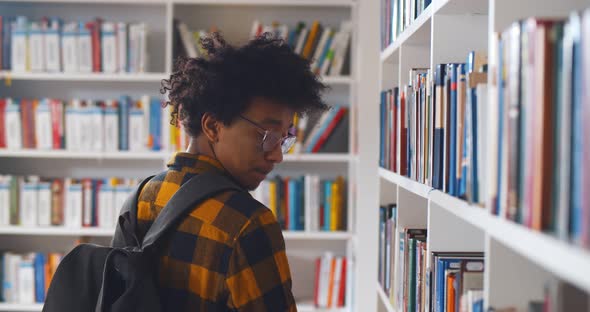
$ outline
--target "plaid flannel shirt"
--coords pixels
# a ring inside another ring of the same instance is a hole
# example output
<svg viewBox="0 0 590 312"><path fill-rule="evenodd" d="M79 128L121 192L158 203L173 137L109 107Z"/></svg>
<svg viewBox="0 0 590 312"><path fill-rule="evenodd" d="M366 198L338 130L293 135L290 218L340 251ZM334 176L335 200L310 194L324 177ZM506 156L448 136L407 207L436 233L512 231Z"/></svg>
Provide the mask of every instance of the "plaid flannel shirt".
<svg viewBox="0 0 590 312"><path fill-rule="evenodd" d="M297 311L291 288L292 282L281 229L275 217L270 210L255 200L246 192L227 191L198 204L171 235L161 257L159 265L159 280L161 299L165 311ZM181 185L193 176L208 170L218 170L223 173L222 166L215 160L205 156L186 153L177 153L168 164L168 170L156 176L143 187L138 202L138 236L142 239L160 211Z"/></svg>

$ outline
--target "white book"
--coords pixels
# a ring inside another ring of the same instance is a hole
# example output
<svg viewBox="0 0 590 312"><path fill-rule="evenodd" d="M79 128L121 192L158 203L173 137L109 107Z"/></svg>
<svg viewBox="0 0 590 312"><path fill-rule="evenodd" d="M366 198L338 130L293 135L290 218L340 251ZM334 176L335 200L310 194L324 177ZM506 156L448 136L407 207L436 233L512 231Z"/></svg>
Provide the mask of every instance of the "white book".
<svg viewBox="0 0 590 312"><path fill-rule="evenodd" d="M104 151L104 131L99 131L104 128L104 121L103 108L97 103L93 103L88 105L88 117L90 121L90 127L85 127L89 130L90 144L89 151L100 152Z"/></svg>
<svg viewBox="0 0 590 312"><path fill-rule="evenodd" d="M151 101L150 96L145 95L140 98L140 100L141 108L143 112L143 129L145 134L144 135L144 140L143 144L146 150L148 150L149 145L150 141L149 137L150 131L150 111Z"/></svg>
<svg viewBox="0 0 590 312"><path fill-rule="evenodd" d="M34 258L34 254L29 254L22 257L22 259L19 263L17 276L18 280L17 284L18 288L18 304L31 304L35 303L35 285Z"/></svg>
<svg viewBox="0 0 590 312"><path fill-rule="evenodd" d="M77 48L78 56L79 72L84 73L91 73L93 69L92 56L92 37L89 29L86 28L84 23L80 22L78 26L78 50Z"/></svg>
<svg viewBox="0 0 590 312"><path fill-rule="evenodd" d="M486 173L487 167L489 166L488 162L487 147L488 131L487 133L488 126L487 124L488 120L487 116L488 102L488 88L487 84L478 84L476 88L477 106L477 130L478 134L477 143L477 156L478 168L479 204L484 205L488 197L488 193Z"/></svg>
<svg viewBox="0 0 590 312"><path fill-rule="evenodd" d="M288 39L289 31L288 26L285 24L283 24L279 26L279 37L284 40L286 41Z"/></svg>
<svg viewBox="0 0 590 312"><path fill-rule="evenodd" d="M38 222L38 218L37 214L38 210L38 186L39 178L34 176L30 176L21 184L20 193L20 198L19 217L20 225L25 226L37 226Z"/></svg>
<svg viewBox="0 0 590 312"><path fill-rule="evenodd" d="M31 22L29 31L30 55L30 67L32 72L46 72L45 59L45 51L44 36L45 28L47 27L46 22Z"/></svg>
<svg viewBox="0 0 590 312"><path fill-rule="evenodd" d="M98 221L98 226L104 228L115 228L115 214L114 191L113 187L111 183L111 179L104 179L104 180L99 193Z"/></svg>
<svg viewBox="0 0 590 312"><path fill-rule="evenodd" d="M146 151L146 146L145 144L146 140L146 132L144 126L144 114L143 109L135 106L130 109L129 118L129 151Z"/></svg>
<svg viewBox="0 0 590 312"><path fill-rule="evenodd" d="M333 284L332 282L333 289L332 287L331 295L332 295L329 308L332 308L337 307L340 287L340 285L342 281L342 272L343 258L339 257L335 259L334 272L333 277L334 275Z"/></svg>
<svg viewBox="0 0 590 312"><path fill-rule="evenodd" d="M10 176L0 175L0 226L5 226L10 224Z"/></svg>
<svg viewBox="0 0 590 312"><path fill-rule="evenodd" d="M332 261L334 257L331 252L327 252L321 257L320 266L320 272L319 276L320 280L318 294L318 304L320 308L328 308L328 300L330 279L330 275L332 268Z"/></svg>
<svg viewBox="0 0 590 312"><path fill-rule="evenodd" d="M108 73L113 73L118 70L117 65L117 48L116 25L111 22L104 22L101 26L101 46L102 68L103 72Z"/></svg>
<svg viewBox="0 0 590 312"><path fill-rule="evenodd" d="M117 23L116 35L116 39L117 47L116 45L117 53L117 68L119 72L123 73L128 71L128 37L127 24L122 22Z"/></svg>
<svg viewBox="0 0 590 312"><path fill-rule="evenodd" d="M296 46L294 51L295 51L296 54L301 55L303 51L306 41L309 30L305 27L303 28L302 28L299 34L299 35Z"/></svg>
<svg viewBox="0 0 590 312"><path fill-rule="evenodd" d="M12 303L18 302L18 274L20 263L22 259L22 256L7 251L4 255L4 268L3 293L5 302Z"/></svg>
<svg viewBox="0 0 590 312"><path fill-rule="evenodd" d="M250 34L250 38L253 39L255 38L258 32L258 30L261 26L261 24L259 20L255 20L253 23Z"/></svg>
<svg viewBox="0 0 590 312"><path fill-rule="evenodd" d="M92 102L88 101L80 102L80 107L78 111L76 123L76 129L75 133L80 137L77 140L79 144L78 146L78 150L86 152L90 151L92 143L93 131L88 125L90 125L92 120L91 115L92 112L91 109Z"/></svg>
<svg viewBox="0 0 590 312"><path fill-rule="evenodd" d="M38 183L38 201L37 205L38 209L38 225L43 226L51 226L51 182L43 181Z"/></svg>
<svg viewBox="0 0 590 312"><path fill-rule="evenodd" d="M161 135L162 140L161 143L162 151L170 151L171 149L171 140L170 135L171 137L170 112L170 106L167 105L163 110L162 115L162 123L161 121L162 129L162 137Z"/></svg>
<svg viewBox="0 0 590 312"><path fill-rule="evenodd" d="M311 175L311 191L310 195L311 199L311 223L310 231L320 231L320 200L321 202L320 195L321 197L320 188L320 177L317 175Z"/></svg>
<svg viewBox="0 0 590 312"><path fill-rule="evenodd" d="M51 116L49 99L42 99L36 108L36 112L35 133L37 141L37 148L39 149L48 150L52 149L53 145L52 130L52 121Z"/></svg>
<svg viewBox="0 0 590 312"><path fill-rule="evenodd" d="M341 26L341 30L343 34L339 39L337 43L336 49L334 50L333 63L330 69L329 76L336 76L341 75L347 52L351 35L352 29L352 25L351 21L344 21Z"/></svg>
<svg viewBox="0 0 590 312"><path fill-rule="evenodd" d="M138 72L142 73L148 70L147 66L149 58L148 50L147 49L148 31L147 24L141 22L138 27L139 27L139 42L138 46L139 50L138 53Z"/></svg>
<svg viewBox="0 0 590 312"><path fill-rule="evenodd" d="M327 27L328 28L325 28L319 41L313 57L313 62L310 68L312 72L315 72L321 59L326 45L327 45L329 37L333 35L333 32L331 28Z"/></svg>
<svg viewBox="0 0 590 312"><path fill-rule="evenodd" d="M69 178L64 179L64 187L66 195L66 199L64 215L65 215L64 222L65 227L72 228L80 228L82 225L82 208L83 202L82 184L73 181Z"/></svg>
<svg viewBox="0 0 590 312"><path fill-rule="evenodd" d="M129 24L128 31L128 72L134 73L138 72L137 60L138 58L138 29L136 24Z"/></svg>
<svg viewBox="0 0 590 312"><path fill-rule="evenodd" d="M180 38L186 53L188 57L192 58L196 58L198 55L197 49L192 38L193 37L188 27L185 23L181 22L179 22L177 26L180 36Z"/></svg>
<svg viewBox="0 0 590 312"><path fill-rule="evenodd" d="M62 55L61 53L63 67L63 71L67 73L74 73L79 72L79 55L78 51L79 47L78 40L79 42L78 29L78 24L74 22L68 23L63 26L62 41Z"/></svg>
<svg viewBox="0 0 590 312"><path fill-rule="evenodd" d="M323 76L327 75L333 63L333 59L334 53L339 43L344 35L344 32L341 30L334 34L327 53L326 58L322 64L322 66L320 69L320 75Z"/></svg>
<svg viewBox="0 0 590 312"><path fill-rule="evenodd" d="M85 179L82 183L82 198L83 202L82 211L82 226L92 226L92 204L93 206L92 195L93 191L92 186L92 181L89 179Z"/></svg>
<svg viewBox="0 0 590 312"><path fill-rule="evenodd" d="M20 114L21 112L20 107L18 102L14 101L10 98L6 98L5 119L5 129L6 141L7 149L17 150L22 148L22 137L21 118Z"/></svg>
<svg viewBox="0 0 590 312"><path fill-rule="evenodd" d="M304 175L304 210L305 222L304 229L308 231L313 231L312 224L314 216L312 213L312 175Z"/></svg>
<svg viewBox="0 0 590 312"><path fill-rule="evenodd" d="M72 100L71 102L66 104L65 111L65 141L66 149L70 151L78 151L78 148L76 140L77 136L76 134L77 114L78 109L76 100Z"/></svg>
<svg viewBox="0 0 590 312"><path fill-rule="evenodd" d="M20 16L16 18L16 21L12 24L11 41L11 70L14 72L26 72L28 69L28 34L28 22L27 18L23 16Z"/></svg>
<svg viewBox="0 0 590 312"><path fill-rule="evenodd" d="M45 54L44 52L46 71L51 72L58 72L61 70L60 43L60 21L56 19L51 19L48 23L47 28L44 34L44 45Z"/></svg>
<svg viewBox="0 0 590 312"><path fill-rule="evenodd" d="M118 112L115 100L105 100L104 117L103 137L104 141L104 151L113 152L118 150L118 133L119 129L118 120Z"/></svg>

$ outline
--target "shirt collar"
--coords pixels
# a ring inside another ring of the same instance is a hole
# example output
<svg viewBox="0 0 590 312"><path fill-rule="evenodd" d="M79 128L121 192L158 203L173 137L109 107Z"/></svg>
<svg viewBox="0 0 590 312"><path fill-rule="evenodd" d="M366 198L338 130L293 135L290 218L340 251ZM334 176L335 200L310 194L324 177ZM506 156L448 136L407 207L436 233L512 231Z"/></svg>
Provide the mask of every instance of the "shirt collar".
<svg viewBox="0 0 590 312"><path fill-rule="evenodd" d="M184 152L177 152L170 160L166 165L171 169L182 170L186 168L194 170L196 174L196 172L202 172L210 170L217 170L222 172L226 172L219 161L211 157L204 155L200 154L196 154Z"/></svg>

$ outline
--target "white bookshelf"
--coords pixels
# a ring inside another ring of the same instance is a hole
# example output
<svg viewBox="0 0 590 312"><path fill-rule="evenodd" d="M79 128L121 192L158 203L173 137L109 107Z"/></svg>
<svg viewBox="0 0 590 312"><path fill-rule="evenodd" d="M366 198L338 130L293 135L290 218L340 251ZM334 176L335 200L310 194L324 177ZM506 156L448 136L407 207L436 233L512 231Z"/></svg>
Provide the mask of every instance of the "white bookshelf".
<svg viewBox="0 0 590 312"><path fill-rule="evenodd" d="M276 20L292 25L301 20L310 23L315 20L338 29L342 20L352 20L354 26L351 44L351 73L344 76L325 76L319 78L331 88L325 100L330 104L349 105L350 111L349 153L285 154L283 163L276 168L278 174L292 175L315 174L327 177L345 175L348 181L348 230L341 232L284 231L293 278L293 290L298 302L298 311L319 311L348 312L375 305L372 289L363 286L374 284L374 277L364 274L364 267L372 266L373 251L365 248L371 244L359 244L371 235L371 229L356 220L357 207L363 207L365 198L357 195L369 188L376 192L374 176L364 178L360 175L368 162L363 161L361 150L363 144L358 139L365 136L361 123L370 120L361 116L367 113L359 105L372 93L366 87L375 88L378 78L366 71L366 55L378 56L377 42L360 46L363 41L377 36L378 28L375 18L378 8L374 1L358 0L36 0L18 1L0 0L2 15L24 15L36 20L44 16L55 16L68 21L89 20L97 16L114 21L145 22L149 28L148 47L149 57L146 73L41 73L0 71L0 94L4 97L40 98L45 97L66 99L79 98L115 98L121 95L139 96L144 95L159 96L160 80L167 78L172 69L173 19L177 18L187 23L190 30L217 25L228 41L241 43L248 37L254 17L267 25ZM142 177L161 171L171 156L172 152L94 152L54 150L5 150L0 150L0 174L31 175L62 177L99 177L103 176ZM90 228L36 227L0 226L0 247L15 248L20 252L40 250L45 251L59 251L52 248L69 248L74 239L82 237L101 243L108 242L113 234L111 229ZM315 259L327 250L354 261L352 284L348 285L345 309L316 309L307 298L313 298L313 280L315 276ZM0 311L41 311L43 305L0 304ZM358 35L362 32L370 34L363 39ZM378 62L372 62L376 70Z"/></svg>
<svg viewBox="0 0 590 312"><path fill-rule="evenodd" d="M380 204L397 203L397 227L412 226L424 227L428 230L427 253L434 251L477 251L485 253L484 298L484 311L492 306L498 308L514 306L519 311L525 311L529 301L543 298L545 283L556 278L567 282L590 294L590 251L558 239L546 233L535 231L513 222L490 214L488 209L459 199L386 169L378 168L379 195L375 201L375 209ZM590 7L587 0L571 0L555 2L551 0L528 0L515 2L506 0L433 0L429 7L401 33L395 41L379 54L379 75L381 91L408 84L408 70L417 67L430 68L433 72L437 63L465 62L469 50L486 51L490 54L489 40L494 32L502 31L514 21L531 16L565 17L572 11ZM378 311L396 311L377 282ZM379 124L377 111L373 121ZM373 212L378 216L378 209Z"/></svg>

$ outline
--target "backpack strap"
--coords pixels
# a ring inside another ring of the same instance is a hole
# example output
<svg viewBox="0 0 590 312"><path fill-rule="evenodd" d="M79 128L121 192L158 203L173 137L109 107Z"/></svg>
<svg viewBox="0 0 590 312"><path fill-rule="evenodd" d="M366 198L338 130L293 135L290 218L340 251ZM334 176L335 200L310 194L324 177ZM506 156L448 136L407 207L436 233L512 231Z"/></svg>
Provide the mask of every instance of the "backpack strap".
<svg viewBox="0 0 590 312"><path fill-rule="evenodd" d="M137 206L140 194L144 186L154 177L153 175L146 178L138 184L130 196L127 197L120 211L114 237L112 238L111 246L115 247L136 246L140 246L139 241L136 235L137 219Z"/></svg>
<svg viewBox="0 0 590 312"><path fill-rule="evenodd" d="M145 250L156 244L167 232L175 226L182 217L195 208L195 205L204 200L212 197L220 192L230 190L243 191L243 188L240 187L228 177L218 172L212 171L208 171L192 177L189 181L185 182L166 204L157 217L146 234L142 244L142 249Z"/></svg>

